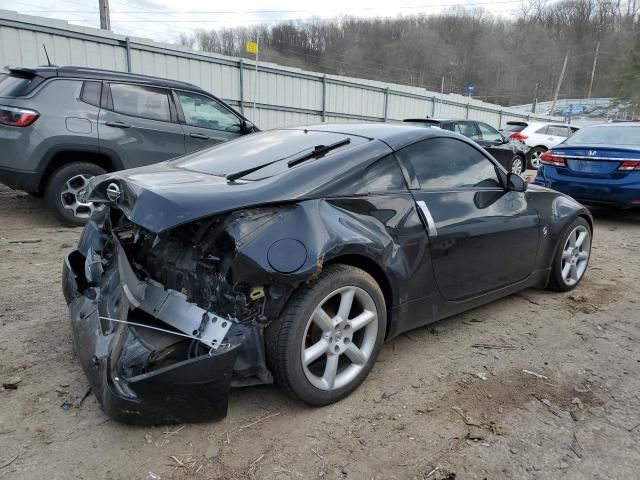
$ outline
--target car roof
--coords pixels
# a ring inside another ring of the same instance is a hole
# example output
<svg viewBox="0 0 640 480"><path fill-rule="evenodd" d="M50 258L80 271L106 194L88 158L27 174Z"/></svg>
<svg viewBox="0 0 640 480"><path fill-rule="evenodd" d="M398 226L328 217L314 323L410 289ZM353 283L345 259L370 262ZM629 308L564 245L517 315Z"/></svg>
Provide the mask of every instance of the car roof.
<svg viewBox="0 0 640 480"><path fill-rule="evenodd" d="M486 123L480 120L468 119L443 118L416 118L414 119L404 119L403 122L410 123L432 123L437 124L435 123L455 122L464 121Z"/></svg>
<svg viewBox="0 0 640 480"><path fill-rule="evenodd" d="M337 133L379 140L385 143L395 151L409 144L429 138L446 136L464 140L465 142L469 143L467 138L456 133L440 129L433 129L417 126L405 124L381 123L352 123L340 124L327 123L323 124L305 126L290 128L296 130L320 131Z"/></svg>
<svg viewBox="0 0 640 480"><path fill-rule="evenodd" d="M194 91L205 92L199 87L190 83L166 79L145 75L108 70L70 66L42 66L38 67L9 67L9 71L17 73L37 76L45 78L61 77L66 78L78 78L126 82L180 89L185 89Z"/></svg>

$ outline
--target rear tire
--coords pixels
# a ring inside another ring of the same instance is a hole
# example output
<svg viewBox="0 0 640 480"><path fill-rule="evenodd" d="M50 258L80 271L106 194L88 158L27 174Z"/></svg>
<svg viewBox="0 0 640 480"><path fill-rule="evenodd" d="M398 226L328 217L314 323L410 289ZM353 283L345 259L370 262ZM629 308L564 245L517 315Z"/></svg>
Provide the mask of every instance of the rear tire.
<svg viewBox="0 0 640 480"><path fill-rule="evenodd" d="M566 292L575 288L581 281L587 268L590 257L591 245L591 231L590 226L586 220L580 217L574 220L565 230L558 245L558 249L554 256L551 275L548 287L551 290Z"/></svg>
<svg viewBox="0 0 640 480"><path fill-rule="evenodd" d="M265 339L268 365L275 377L275 382L288 393L311 405L320 406L337 402L351 393L360 385L372 368L384 340L387 320L385 300L379 285L368 273L353 266L335 264L325 268L317 282L301 287L291 298L281 316L267 327Z"/></svg>
<svg viewBox="0 0 640 480"><path fill-rule="evenodd" d="M538 146L531 149L528 153L528 160L529 168L532 169L537 170L541 163L540 158L541 155L548 150L546 147Z"/></svg>
<svg viewBox="0 0 640 480"><path fill-rule="evenodd" d="M94 164L86 162L73 162L62 166L53 172L48 179L44 196L47 207L67 226L81 226L87 223L93 214L102 209L90 203L81 202L77 197L78 191L85 187L88 181L93 177L107 173L104 169Z"/></svg>

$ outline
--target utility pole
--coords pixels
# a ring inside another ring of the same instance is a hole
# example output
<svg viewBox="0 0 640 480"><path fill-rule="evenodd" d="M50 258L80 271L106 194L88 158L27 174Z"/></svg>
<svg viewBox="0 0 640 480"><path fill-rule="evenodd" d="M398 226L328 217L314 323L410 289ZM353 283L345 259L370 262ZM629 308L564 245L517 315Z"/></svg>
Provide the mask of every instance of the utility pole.
<svg viewBox="0 0 640 480"><path fill-rule="evenodd" d="M557 86L555 91L553 100L552 105L550 110L551 114L554 111L557 100L561 86L564 76L570 52L570 50L568 50L564 60L563 66L560 75Z"/></svg>
<svg viewBox="0 0 640 480"><path fill-rule="evenodd" d="M600 41L597 42L596 50L593 63L591 75L589 88L588 92L587 99L591 99L592 90L594 79L597 62L598 57L599 53Z"/></svg>
<svg viewBox="0 0 640 480"><path fill-rule="evenodd" d="M102 29L106 30L110 30L110 17L109 4L109 0L99 0L100 27Z"/></svg>
<svg viewBox="0 0 640 480"><path fill-rule="evenodd" d="M536 109L537 105L539 88L540 86L540 82L536 82L535 89L534 98L533 100L531 112L534 113L536 113Z"/></svg>

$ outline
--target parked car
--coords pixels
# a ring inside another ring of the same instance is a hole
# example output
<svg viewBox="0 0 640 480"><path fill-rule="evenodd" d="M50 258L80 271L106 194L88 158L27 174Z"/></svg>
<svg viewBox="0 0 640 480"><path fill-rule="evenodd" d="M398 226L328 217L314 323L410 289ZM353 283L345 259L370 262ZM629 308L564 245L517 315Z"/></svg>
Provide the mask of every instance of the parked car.
<svg viewBox="0 0 640 480"><path fill-rule="evenodd" d="M312 405L328 405L352 393L370 372L383 343L408 330L448 317L528 287L567 291L576 287L587 269L593 222L587 209L562 193L528 184L518 175L509 172L475 142L443 129L372 123L311 126L261 132L167 162L94 178L88 185L88 199L105 207L104 220L87 224L76 249L65 258L62 287L69 306L75 350L96 397L108 415L125 422L164 424L219 418L226 414L229 388L275 382L287 392Z"/></svg>
<svg viewBox="0 0 640 480"><path fill-rule="evenodd" d="M109 172L158 162L256 131L255 127L227 104L196 86L186 83L127 73L72 67L39 67L35 68L12 68L0 78L0 181L12 188L45 197L47 206L65 223L75 225L84 224L95 210L95 206L77 197L91 177Z"/></svg>
<svg viewBox="0 0 640 480"><path fill-rule="evenodd" d="M540 166L540 156L549 149L560 143L580 128L576 126L559 123L547 123L538 122L534 123L530 123L523 129L510 135L510 139L523 142L528 149L527 158L529 168L536 169Z"/></svg>
<svg viewBox="0 0 640 480"><path fill-rule="evenodd" d="M526 169L526 155L524 150L514 143L510 141L497 130L486 123L472 120L462 120L436 119L429 118L425 119L406 119L402 122L431 127L435 127L455 132L473 140L484 148L509 171L521 175Z"/></svg>
<svg viewBox="0 0 640 480"><path fill-rule="evenodd" d="M536 184L546 186L567 194L585 203L612 205L622 207L640 207L640 123L610 123L581 128L581 130L541 156L542 165L535 180Z"/></svg>

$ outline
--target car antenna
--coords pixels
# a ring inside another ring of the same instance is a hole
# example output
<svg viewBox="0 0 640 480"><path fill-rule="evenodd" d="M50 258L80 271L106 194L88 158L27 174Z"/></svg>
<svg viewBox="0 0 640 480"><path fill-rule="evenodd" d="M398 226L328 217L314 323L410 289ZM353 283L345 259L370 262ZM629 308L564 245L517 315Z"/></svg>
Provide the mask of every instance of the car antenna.
<svg viewBox="0 0 640 480"><path fill-rule="evenodd" d="M46 48L46 46L44 43L42 44L47 61L49 67L53 67L54 66L51 62Z"/></svg>

